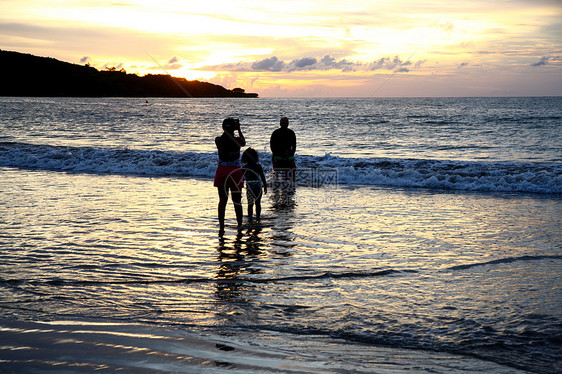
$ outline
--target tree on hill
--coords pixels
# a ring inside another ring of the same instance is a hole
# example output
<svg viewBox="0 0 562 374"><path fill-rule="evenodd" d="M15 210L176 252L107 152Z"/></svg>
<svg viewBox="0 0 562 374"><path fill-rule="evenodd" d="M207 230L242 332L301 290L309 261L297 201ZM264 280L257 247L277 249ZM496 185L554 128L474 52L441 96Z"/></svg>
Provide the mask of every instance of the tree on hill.
<svg viewBox="0 0 562 374"><path fill-rule="evenodd" d="M257 97L257 94L246 94L243 89L239 91L229 90L221 86L205 82L193 81L161 74L156 75L150 74L141 77L135 74L129 74L123 69L117 70L116 66L99 71L88 64L83 66L60 61L52 58L39 57L27 54L0 50L0 71L1 77L0 96L51 96L118 97Z"/></svg>

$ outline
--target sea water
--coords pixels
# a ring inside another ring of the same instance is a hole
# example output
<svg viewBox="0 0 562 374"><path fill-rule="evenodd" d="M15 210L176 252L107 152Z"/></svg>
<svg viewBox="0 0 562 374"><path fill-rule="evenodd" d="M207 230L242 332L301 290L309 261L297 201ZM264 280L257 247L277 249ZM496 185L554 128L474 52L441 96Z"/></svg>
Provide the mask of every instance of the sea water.
<svg viewBox="0 0 562 374"><path fill-rule="evenodd" d="M560 372L562 331L562 98L174 99L0 98L0 258L0 370L22 372L124 370L130 372L517 372ZM237 233L232 204L227 207L227 234L219 239L216 215L217 194L212 184L217 159L214 141L226 116L240 118L247 145L257 149L269 178L271 170L269 136L284 115L297 135L297 187L294 194L269 192L263 199L263 220Z"/></svg>

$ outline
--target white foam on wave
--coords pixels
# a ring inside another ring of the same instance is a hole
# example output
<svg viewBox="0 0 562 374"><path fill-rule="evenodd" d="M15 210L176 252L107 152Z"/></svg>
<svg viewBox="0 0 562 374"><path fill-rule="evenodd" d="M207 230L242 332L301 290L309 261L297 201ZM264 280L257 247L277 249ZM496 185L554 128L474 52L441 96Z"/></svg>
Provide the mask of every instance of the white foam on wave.
<svg viewBox="0 0 562 374"><path fill-rule="evenodd" d="M344 158L332 156L328 154L323 157L302 157L299 165L306 165L312 167L335 168L338 172L338 182L344 184L358 184L403 187L435 188L442 189L479 191L549 193L562 193L562 164L524 162L526 163L436 160L414 159L392 159L386 158L372 159Z"/></svg>
<svg viewBox="0 0 562 374"><path fill-rule="evenodd" d="M145 150L135 150L124 148L65 147L60 146L38 145L15 143L0 143L0 165L24 168L31 168L62 171L107 174L122 174L164 176L195 176L208 177L213 175L216 168L216 155L205 153Z"/></svg>
<svg viewBox="0 0 562 374"><path fill-rule="evenodd" d="M516 192L562 194L562 164L554 163L457 161L445 160L371 158L345 158L327 154L323 156L310 156L302 155L297 157L298 168L302 171L317 171L316 174L331 173L329 183L407 187L494 192ZM216 151L204 153L84 147L67 147L18 143L0 143L0 166L89 173L145 175L158 176L191 176L212 178L216 169L217 159ZM271 170L270 154L261 154L261 162L266 170ZM306 177L301 179L301 183L310 184Z"/></svg>

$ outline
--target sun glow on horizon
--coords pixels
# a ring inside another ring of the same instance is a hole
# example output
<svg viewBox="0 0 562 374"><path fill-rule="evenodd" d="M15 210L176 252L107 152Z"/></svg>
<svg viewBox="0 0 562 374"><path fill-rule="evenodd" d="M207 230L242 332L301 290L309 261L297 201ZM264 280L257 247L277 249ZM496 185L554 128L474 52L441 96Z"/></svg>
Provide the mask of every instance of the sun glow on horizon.
<svg viewBox="0 0 562 374"><path fill-rule="evenodd" d="M171 75L249 89L265 89L265 95L299 93L332 95L344 89L361 96L384 75L392 74L394 83L412 82L404 95L432 92L439 96L451 91L442 80L435 86L436 77L449 77L459 95L527 95L537 92L562 94L562 58L561 54L562 6L549 0L539 0L534 4L519 0L512 0L499 4L486 0L449 2L444 0L422 3L411 0L365 2L360 0L336 1L302 0L226 1L210 0L203 2L128 0L113 3L85 0L79 2L64 0L58 2L6 0L2 2L6 13L0 16L0 48L52 57L71 62L89 63L95 67L120 66L129 72ZM526 78L533 76L535 83L529 86ZM389 93L392 84L384 86Z"/></svg>

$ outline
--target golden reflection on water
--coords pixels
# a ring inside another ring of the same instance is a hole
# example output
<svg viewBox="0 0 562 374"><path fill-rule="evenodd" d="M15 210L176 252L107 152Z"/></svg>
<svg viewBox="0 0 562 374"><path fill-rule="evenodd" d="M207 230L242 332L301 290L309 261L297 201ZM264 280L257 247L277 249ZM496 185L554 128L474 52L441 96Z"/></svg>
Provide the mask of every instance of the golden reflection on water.
<svg viewBox="0 0 562 374"><path fill-rule="evenodd" d="M351 255L381 260L387 265L420 266L445 267L475 259L493 258L498 256L498 250L513 255L527 251L522 242L529 232L539 229L537 222L540 218L518 211L518 199L502 198L481 194L431 193L421 191L378 190L373 188L342 189L330 191L337 206L319 203L319 198L312 204L307 204L304 198L299 199L297 215L307 219L306 225L300 225L294 230L305 238L302 247L319 252L323 251L332 252L334 248L346 258ZM317 194L323 192L300 190L299 193ZM521 240L516 239L518 235L522 235Z"/></svg>
<svg viewBox="0 0 562 374"><path fill-rule="evenodd" d="M358 187L318 188L300 187L284 200L272 193L263 200L263 217L259 225L247 226L237 235L232 201L227 208L227 231L224 238L218 238L217 206L218 198L211 180L84 175L23 171L3 171L1 203L9 214L4 217L3 230L15 251L3 253L5 277L36 281L28 288L53 295L52 301L26 301L27 308L72 314L80 311L97 316L136 317L149 319L203 321L214 323L230 313L238 313L236 304L257 301L287 303L287 298L305 306L327 302L360 305L362 297L372 297L370 303L384 310L391 308L408 308L409 303L431 303L437 294L441 300L448 300L450 293L464 294L467 299L486 299L480 288L466 288L463 282L446 286L447 273L438 273L454 266L511 257L554 253L562 240L562 234L554 226L560 219L560 206L545 199L517 196L470 193L452 193ZM315 276L328 273L375 273L380 269L413 270L433 281L422 285L432 291L424 291L408 277L383 277L347 280L327 277L316 281ZM467 271L472 285L477 278L482 287L495 287L485 282L487 267ZM503 286L529 292L508 273ZM260 283L278 279L291 279L296 275L312 279L286 282ZM17 293L5 297L5 302L21 303ZM540 273L528 282L537 283Z"/></svg>
<svg viewBox="0 0 562 374"><path fill-rule="evenodd" d="M263 218L256 222L250 223L236 235L235 239L219 238L218 253L218 262L216 278L217 296L220 300L226 301L235 299L239 301L247 297L249 290L257 288L250 281L264 275L271 275L274 270L267 264L256 266L260 261L269 263L272 256L276 257L280 255L284 257L290 255L287 250L298 245L292 242L293 236L291 232L295 208L294 193L274 189L264 201L265 208Z"/></svg>

